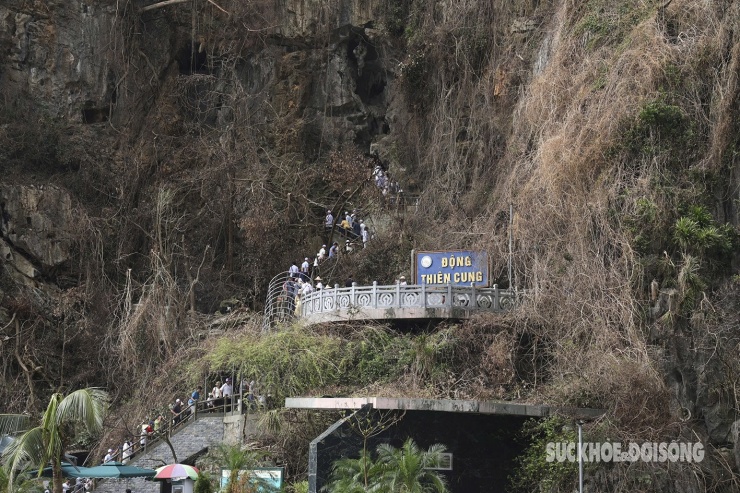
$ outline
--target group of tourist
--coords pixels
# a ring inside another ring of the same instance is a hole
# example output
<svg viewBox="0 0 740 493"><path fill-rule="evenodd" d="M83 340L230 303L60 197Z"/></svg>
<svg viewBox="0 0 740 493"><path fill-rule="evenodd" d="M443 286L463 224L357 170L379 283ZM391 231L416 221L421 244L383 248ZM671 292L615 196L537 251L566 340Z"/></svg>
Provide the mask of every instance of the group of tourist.
<svg viewBox="0 0 740 493"><path fill-rule="evenodd" d="M126 439L121 447L114 450L109 448L102 461L104 463L119 460L124 464L128 463L135 454L146 448L149 440L166 431L168 422L163 413L156 412L156 418L146 417L138 427L138 447L134 439ZM234 403L234 388L231 378L227 376L222 385L221 381L217 381L206 397L206 412L230 411ZM195 416L197 403L202 400L202 386L197 386L192 392L187 400L176 398L168 407L170 415L170 423L173 427L190 418ZM244 378L239 389L244 396L246 409L256 409L263 408L268 404L269 395L263 395L259 394L255 380L248 381Z"/></svg>
<svg viewBox="0 0 740 493"><path fill-rule="evenodd" d="M301 306L301 299L315 291L323 289L322 279L319 275L315 277L315 286L311 283L310 278L306 276L298 275L289 277L283 285L283 290L280 299L282 306L283 315L290 317L294 312L297 316L300 312Z"/></svg>
<svg viewBox="0 0 740 493"><path fill-rule="evenodd" d="M309 257L305 257L302 263L294 260L288 270L289 278L285 281L280 299L283 304L283 311L287 314L300 309L300 298L323 288L323 281L319 274L320 267L326 262L338 258L341 253L350 254L355 250L355 243L350 239L346 239L344 248L340 249L339 243L335 241L327 250L327 244L323 244L315 256L312 263ZM356 208L352 213L346 212L339 227L346 233L362 240L364 249L370 238L370 229L365 225L363 220L357 218ZM329 230L333 228L335 220L331 210L327 210L327 214L324 225Z"/></svg>
<svg viewBox="0 0 740 493"><path fill-rule="evenodd" d="M63 482L62 487L63 493L79 493L88 492L92 491L93 487L93 480L90 478L76 478L74 485L70 482L70 479L67 479ZM45 493L49 493L48 485L45 489Z"/></svg>
<svg viewBox="0 0 740 493"><path fill-rule="evenodd" d="M403 193L403 191L397 181L392 180L389 173L383 169L382 165L378 164L373 168L372 177L376 186L379 188L384 197L396 197Z"/></svg>
<svg viewBox="0 0 740 493"><path fill-rule="evenodd" d="M338 223L339 231L346 237L344 249L345 253L351 253L354 249L356 244L355 241L361 241L364 249L371 238L371 234L370 230L362 219L357 218L357 211L355 208L351 213L346 211ZM338 243L334 242L327 252L326 245L322 245L322 247L316 255L314 263L316 265L328 258L335 258L340 252ZM325 230L329 231L335 226L335 218L331 210L327 210L324 222Z"/></svg>

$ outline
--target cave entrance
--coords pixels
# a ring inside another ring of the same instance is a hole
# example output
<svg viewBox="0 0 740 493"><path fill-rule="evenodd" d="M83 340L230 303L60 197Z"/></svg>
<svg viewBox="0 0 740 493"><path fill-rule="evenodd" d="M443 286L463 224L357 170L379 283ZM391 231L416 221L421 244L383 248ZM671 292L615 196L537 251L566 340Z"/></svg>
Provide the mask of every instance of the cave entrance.
<svg viewBox="0 0 740 493"><path fill-rule="evenodd" d="M201 74L210 74L211 72L208 63L208 57L206 52L197 41L193 42L191 41L183 45L178 52L177 56L177 60L180 74L184 75Z"/></svg>
<svg viewBox="0 0 740 493"><path fill-rule="evenodd" d="M109 112L109 108L83 108L82 111L82 120L84 124L89 124L100 123L108 121Z"/></svg>
<svg viewBox="0 0 740 493"><path fill-rule="evenodd" d="M372 44L360 36L352 39L347 44L347 57L351 65L355 70L356 77L355 78L356 83L355 92L364 104L371 105L380 103L387 83L379 58L377 50Z"/></svg>

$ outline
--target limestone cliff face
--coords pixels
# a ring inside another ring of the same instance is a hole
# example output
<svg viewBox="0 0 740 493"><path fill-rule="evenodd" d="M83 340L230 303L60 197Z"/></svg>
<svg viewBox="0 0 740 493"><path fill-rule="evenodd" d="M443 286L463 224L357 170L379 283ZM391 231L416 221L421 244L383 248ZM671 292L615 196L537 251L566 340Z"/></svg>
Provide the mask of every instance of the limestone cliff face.
<svg viewBox="0 0 740 493"><path fill-rule="evenodd" d="M29 259L39 263L42 269L56 267L70 260L75 228L71 197L66 191L53 186L14 186L2 184L0 188L0 197L2 197L3 237L4 248L6 252L5 259L15 265L16 269L31 278L37 277L38 272L27 265Z"/></svg>
<svg viewBox="0 0 740 493"><path fill-rule="evenodd" d="M132 114L141 118L158 96L158 91L177 75L219 71L217 64L233 54L231 45L240 32L211 32L197 27L193 33L189 24L191 11L186 4L141 12L144 2L118 2L107 0L92 2L12 2L0 7L0 32L4 54L0 79L7 97L28 97L49 115L61 117L71 123L129 122ZM276 8L270 17L271 25L258 28L266 34L265 46L249 51L249 55L238 61L239 79L252 96L267 91L278 97L277 108L309 109L327 116L338 113L338 131L368 132L368 105L380 103L392 63L383 57L387 38L371 27L378 22L377 14L384 2L341 2L337 5L320 2L295 1ZM213 16L225 29L232 28L225 13L199 7L195 16ZM302 101L278 98L287 88L291 91L310 91ZM276 52L275 45L289 48L294 54L285 58ZM300 73L311 74L315 81L295 81ZM244 23L244 33L249 36L249 19L237 19ZM275 67L284 64L287 73L275 74ZM177 71L169 70L175 64Z"/></svg>
<svg viewBox="0 0 740 493"><path fill-rule="evenodd" d="M0 9L0 31L3 41L3 69L0 78L6 97L31 96L43 108L51 114L80 122L84 112L94 109L107 108L112 99L116 81L111 79L108 51L116 43L115 34L116 11L114 2L6 2Z"/></svg>
<svg viewBox="0 0 740 493"><path fill-rule="evenodd" d="M489 251L498 284L526 287L533 296L514 319L490 322L490 328L546 348L531 373L522 370L504 391L507 398L532 388L532 399L603 408L627 436L685 437L695 432L729 456L740 451L735 413L739 399L737 268L738 264L740 108L740 5L736 2L647 2L332 0L190 1L161 6L152 0L7 1L0 5L0 198L3 216L0 244L0 326L8 336L44 339L39 348L7 343L1 350L8 377L0 395L15 395L13 385L36 385L40 393L60 385L102 384L124 394L192 339L204 323L198 316L216 311L225 298L259 311L267 281L294 259L313 255L326 239L320 225L327 208L363 208L379 237L374 247L337 268L336 278L351 273L369 282L407 273L410 249L480 248ZM407 210L383 196L368 179L375 165L382 165L415 200ZM505 278L509 218L514 232L514 280ZM491 397L472 386L456 389L462 397ZM16 410L33 404L15 398L8 401Z"/></svg>

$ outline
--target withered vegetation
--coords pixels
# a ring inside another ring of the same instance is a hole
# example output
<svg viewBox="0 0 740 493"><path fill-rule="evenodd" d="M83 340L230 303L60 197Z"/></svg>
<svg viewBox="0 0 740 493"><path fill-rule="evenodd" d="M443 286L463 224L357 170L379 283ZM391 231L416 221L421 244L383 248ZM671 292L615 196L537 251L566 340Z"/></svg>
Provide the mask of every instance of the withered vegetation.
<svg viewBox="0 0 740 493"><path fill-rule="evenodd" d="M75 262L43 278L59 292L51 297L4 274L0 279L3 381L0 390L9 410L38 410L41 395L62 386L102 385L112 390L122 411L112 418L113 434L127 434L137 420L195 384L227 371L257 372L239 355L248 351L277 363L276 342L310 345L325 356L312 370L297 359L283 360L306 378L282 381L276 368L269 383L281 392L392 395L468 399L503 399L605 409L611 438L658 440L698 433L715 439L720 432L702 420L704 411L737 413L740 381L738 314L738 154L740 147L740 4L730 1L537 1L373 2L378 51L386 60L387 90L393 94L383 163L418 202L414 208L391 207L369 179L375 160L350 126L330 123L337 116L322 97L332 70L329 47L346 33L336 2L327 2L300 39L280 37L285 20L274 2L217 1L227 14L205 1L142 12L122 1L107 52L118 97L104 126L66 124L21 99L2 102L0 153L9 181L58 183L74 195L78 211ZM504 316L488 316L407 334L382 326L346 326L309 330L286 327L284 335L262 334L257 324L267 282L294 260L313 255L324 241L323 214L355 208L385 224L367 249L337 262L332 282L354 273L356 280L388 282L407 270L410 249L481 249L489 252L493 282L525 291L522 307ZM138 35L142 26L173 33L173 60L160 72ZM514 279L507 279L508 235L513 235ZM237 308L225 316L216 313L226 303ZM273 437L287 451L296 444Z"/></svg>

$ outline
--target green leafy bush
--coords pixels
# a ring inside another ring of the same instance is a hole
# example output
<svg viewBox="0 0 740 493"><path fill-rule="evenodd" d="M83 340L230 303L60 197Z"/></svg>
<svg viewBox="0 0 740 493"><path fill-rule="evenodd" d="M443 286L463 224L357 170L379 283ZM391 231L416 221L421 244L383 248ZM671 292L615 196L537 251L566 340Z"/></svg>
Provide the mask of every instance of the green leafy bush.
<svg viewBox="0 0 740 493"><path fill-rule="evenodd" d="M214 489L209 475L205 472L201 471L201 473L199 474L194 486L194 493L213 493Z"/></svg>
<svg viewBox="0 0 740 493"><path fill-rule="evenodd" d="M280 403L287 396L301 395L310 389L318 388L337 383L340 377L339 364L343 357L341 339L325 335L313 334L294 327L283 331L261 335L244 335L239 340L223 339L219 341L213 351L206 356L211 371L215 372L227 369L237 369L248 378L257 380L262 390L268 392Z"/></svg>
<svg viewBox="0 0 740 493"><path fill-rule="evenodd" d="M696 137L693 123L680 107L667 101L666 95L661 96L643 105L634 121L630 123L625 135L624 146L630 153L649 157L661 155L665 155L670 162L681 163L687 162L690 152L697 152L697 146Z"/></svg>
<svg viewBox="0 0 740 493"><path fill-rule="evenodd" d="M680 248L685 252L708 257L708 260L722 260L733 250L736 234L731 225L727 224L718 226L707 209L702 206L694 205L688 208L687 213L676 221L673 233L673 238Z"/></svg>
<svg viewBox="0 0 740 493"><path fill-rule="evenodd" d="M518 458L518 465L510 478L511 484L515 491L557 491L570 484L578 477L578 463L566 461L547 461L547 443L577 442L577 435L573 425L567 424L562 417L553 416L542 420L533 419L526 422L522 430L522 440L528 444L526 451Z"/></svg>

